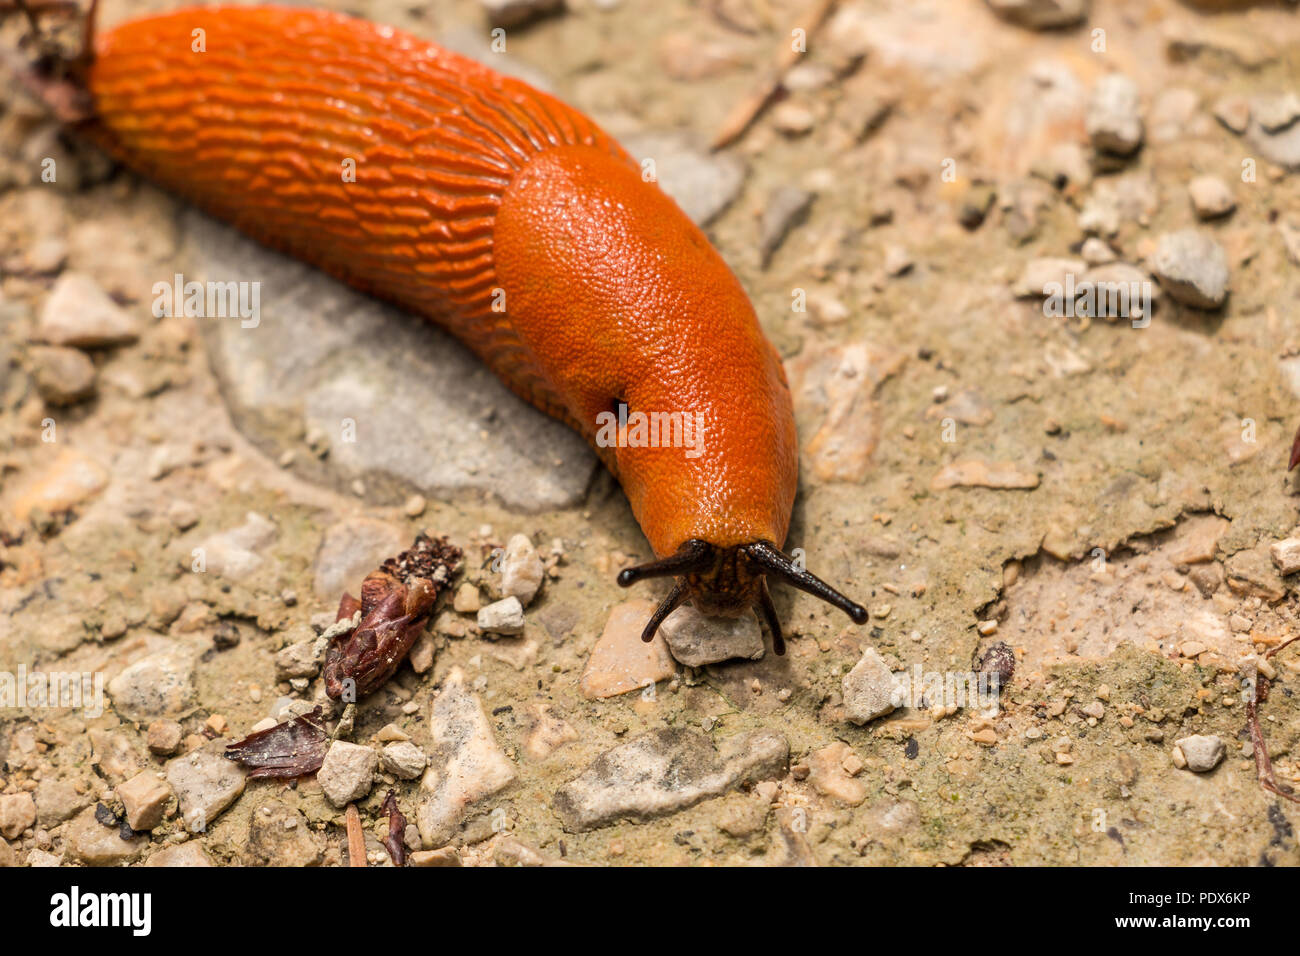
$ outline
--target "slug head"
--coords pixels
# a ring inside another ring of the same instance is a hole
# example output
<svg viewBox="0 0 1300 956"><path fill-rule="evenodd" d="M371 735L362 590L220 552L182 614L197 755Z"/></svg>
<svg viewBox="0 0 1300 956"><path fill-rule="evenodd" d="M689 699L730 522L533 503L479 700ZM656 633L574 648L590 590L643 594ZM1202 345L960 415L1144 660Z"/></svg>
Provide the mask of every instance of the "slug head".
<svg viewBox="0 0 1300 956"><path fill-rule="evenodd" d="M809 572L799 567L769 541L759 541L723 548L700 539L687 540L671 557L623 570L617 579L620 586L627 587L646 578L671 576L677 579L669 594L652 615L641 635L644 642L651 641L663 620L685 600L690 599L702 613L733 617L752 605L759 607L771 633L774 653L782 655L785 649L782 631L767 585L766 575L774 575L844 611L859 625L869 620L867 610Z"/></svg>

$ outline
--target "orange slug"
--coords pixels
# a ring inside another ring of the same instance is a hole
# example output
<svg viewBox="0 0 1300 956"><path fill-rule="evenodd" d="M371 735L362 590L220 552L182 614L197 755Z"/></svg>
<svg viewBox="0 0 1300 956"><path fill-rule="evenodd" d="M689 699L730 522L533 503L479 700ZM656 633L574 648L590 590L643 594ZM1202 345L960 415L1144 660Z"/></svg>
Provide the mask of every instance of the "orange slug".
<svg viewBox="0 0 1300 956"><path fill-rule="evenodd" d="M704 612L735 615L757 605L767 622L777 654L784 644L765 578L772 574L866 622L868 612L782 554L797 486L798 451L790 390L778 354L764 335L742 286L701 231L613 140L582 114L544 93L412 35L336 13L266 6L194 8L130 22L97 37L78 75L90 111L85 131L113 157L241 230L352 285L439 323L469 347L518 395L581 432L619 481L658 560L620 573L621 586L654 576L674 576L677 582L644 629L649 641L663 618L688 597ZM630 441L630 423L638 411L676 428L672 414L696 426L699 443Z"/></svg>

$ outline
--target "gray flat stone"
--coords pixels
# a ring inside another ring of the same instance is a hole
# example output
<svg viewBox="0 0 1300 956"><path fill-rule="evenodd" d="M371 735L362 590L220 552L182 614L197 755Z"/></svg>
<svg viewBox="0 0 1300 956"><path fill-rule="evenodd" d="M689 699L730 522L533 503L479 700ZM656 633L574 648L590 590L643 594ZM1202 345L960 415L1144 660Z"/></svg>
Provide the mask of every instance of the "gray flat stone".
<svg viewBox="0 0 1300 956"><path fill-rule="evenodd" d="M731 155L711 153L694 147L686 138L674 133L650 131L622 137L619 142L629 154L641 164L653 159L656 179L659 185L697 225L704 227L723 212L738 197L746 177L746 168L740 160Z"/></svg>
<svg viewBox="0 0 1300 956"><path fill-rule="evenodd" d="M1296 99L1294 94L1271 94L1254 97L1251 101L1251 114L1246 134L1247 141L1265 159L1293 171L1300 170L1300 115L1295 115Z"/></svg>
<svg viewBox="0 0 1300 956"><path fill-rule="evenodd" d="M699 667L736 658L755 660L764 656L764 645L758 622L753 613L748 612L736 618L708 617L689 605L684 605L673 612L663 621L660 630L676 661L694 667Z"/></svg>
<svg viewBox="0 0 1300 956"><path fill-rule="evenodd" d="M707 798L719 796L745 783L783 775L788 759L788 744L783 736L767 729L731 736L715 743L707 735L676 728L664 728L643 734L599 756L581 775L558 790L552 804L567 831L582 832L624 820L643 821L683 810Z"/></svg>
<svg viewBox="0 0 1300 956"><path fill-rule="evenodd" d="M276 459L288 448L296 451L293 467L312 479L344 487L361 477L370 500L402 501L413 487L433 498L460 493L490 493L510 507L527 510L574 506L581 500L597 462L582 438L513 395L477 358L430 322L357 293L309 266L277 254L198 212L186 211L183 227L187 281L260 281L258 324L246 328L239 318L198 318L197 322L222 391L238 429ZM299 438L318 429L329 451L322 461L315 458Z"/></svg>
<svg viewBox="0 0 1300 956"><path fill-rule="evenodd" d="M218 739L195 751L168 761L166 765L166 777L179 801L179 808L185 828L192 833L202 833L243 793L246 775L240 766L224 757L225 740Z"/></svg>
<svg viewBox="0 0 1300 956"><path fill-rule="evenodd" d="M513 783L517 775L514 765L496 741L490 721L477 694L470 687L460 667L453 667L431 707L429 730L433 745L429 755L429 765L422 778L416 820L425 850L436 848L450 841L460 824L477 804Z"/></svg>

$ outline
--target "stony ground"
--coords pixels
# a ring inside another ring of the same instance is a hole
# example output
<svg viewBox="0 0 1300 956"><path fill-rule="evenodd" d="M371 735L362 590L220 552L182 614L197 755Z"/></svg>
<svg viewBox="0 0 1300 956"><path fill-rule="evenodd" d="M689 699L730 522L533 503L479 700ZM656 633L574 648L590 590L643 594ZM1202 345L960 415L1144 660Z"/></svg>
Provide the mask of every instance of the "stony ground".
<svg viewBox="0 0 1300 956"><path fill-rule="evenodd" d="M806 15L797 2L570 0L567 10L509 30L506 53L490 51L486 5L466 1L417 6L368 1L348 9L440 40L555 91L617 134L708 231L746 286L793 379L804 459L792 538L814 570L871 606L873 622L859 629L811 599L778 589L790 652L762 657L753 620L728 629L684 614L648 649L635 638L656 591L620 592L614 572L649 553L620 491L579 440L514 399L447 338L236 237L68 138L5 81L0 132L0 864L346 864L343 805L358 804L372 864L386 865L384 795L394 789L418 864L1295 864L1295 805L1259 789L1244 705L1257 674L1273 678L1261 724L1280 784L1300 784L1300 652L1263 656L1296 633L1297 483L1285 471L1300 398L1300 31L1294 6L1244 3L842 0L770 106L733 147L707 151L736 104L755 92ZM225 743L325 700L318 653L340 595L425 528L465 549L465 570L406 666L356 708L318 779L252 780L220 754ZM152 287L173 277L261 282L261 321L151 316ZM1052 282L1137 282L1155 301L1139 315L1092 317L1043 299ZM22 671L102 678L104 707L57 708L3 696ZM986 658L1015 668L998 704L956 705L924 676L965 674ZM105 0L106 24L170 3ZM925 690L890 712L890 691L909 681Z"/></svg>

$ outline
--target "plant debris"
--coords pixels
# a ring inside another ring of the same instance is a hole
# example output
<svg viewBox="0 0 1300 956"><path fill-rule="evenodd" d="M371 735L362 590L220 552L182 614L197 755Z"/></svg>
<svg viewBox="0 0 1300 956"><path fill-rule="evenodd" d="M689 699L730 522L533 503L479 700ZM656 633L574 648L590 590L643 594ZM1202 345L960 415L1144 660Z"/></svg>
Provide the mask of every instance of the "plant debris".
<svg viewBox="0 0 1300 956"><path fill-rule="evenodd" d="M1008 686L1015 672L1016 662L1014 651L1005 642L999 641L988 647L979 658L976 665L976 674L988 676L989 685L999 690Z"/></svg>
<svg viewBox="0 0 1300 956"><path fill-rule="evenodd" d="M322 725L322 708L318 706L309 714L295 717L267 729L253 733L241 740L227 746L225 756L251 769L249 778L293 778L316 772L322 764L329 744L329 738Z"/></svg>
<svg viewBox="0 0 1300 956"><path fill-rule="evenodd" d="M1300 803L1300 798L1288 787L1277 782L1268 753L1258 714L1258 705L1267 701L1272 683L1266 676L1258 674L1254 691L1247 699L1246 704L1247 725L1253 749L1258 781L1262 788L1295 803ZM1265 659L1271 658L1300 637L1292 637L1271 650L1265 655Z"/></svg>
<svg viewBox="0 0 1300 956"><path fill-rule="evenodd" d="M395 790L389 789L382 805L382 810L388 813L389 819L389 829L388 834L382 841L396 867L404 867L407 857L407 852L405 842L405 830L408 822L398 808Z"/></svg>
<svg viewBox="0 0 1300 956"><path fill-rule="evenodd" d="M458 569L463 552L445 538L433 539L421 532L410 549L384 562L379 569L370 573L363 582L359 601L346 592L340 602L336 620L351 619L359 610L361 619L354 630L334 637L328 649L323 673L328 697L354 701L376 690L397 670L421 632L441 591L451 582Z"/></svg>
<svg viewBox="0 0 1300 956"><path fill-rule="evenodd" d="M354 803L349 803L346 809L345 816L348 845L349 866L354 867L367 867L367 861L365 852L364 835L360 820L359 812Z"/></svg>

